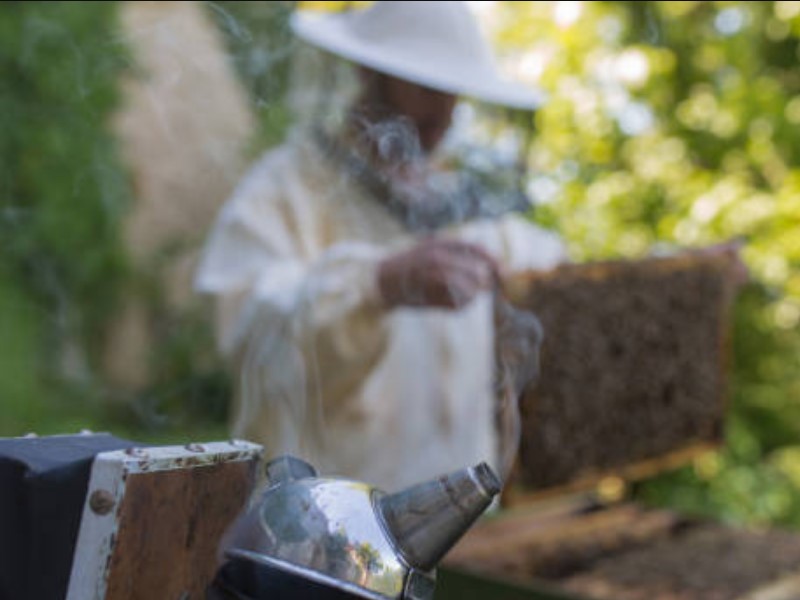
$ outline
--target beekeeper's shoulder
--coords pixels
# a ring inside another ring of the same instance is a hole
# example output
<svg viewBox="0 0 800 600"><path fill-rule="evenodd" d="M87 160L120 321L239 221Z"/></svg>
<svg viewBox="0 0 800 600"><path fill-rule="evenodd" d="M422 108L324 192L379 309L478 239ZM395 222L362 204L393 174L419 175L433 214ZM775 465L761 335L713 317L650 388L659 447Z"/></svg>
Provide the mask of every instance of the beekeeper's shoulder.
<svg viewBox="0 0 800 600"><path fill-rule="evenodd" d="M286 141L280 145L267 150L254 162L236 187L223 209L223 218L255 211L271 211L286 203L297 201L292 197L302 193L301 184L304 177L305 161L302 149L293 141Z"/></svg>

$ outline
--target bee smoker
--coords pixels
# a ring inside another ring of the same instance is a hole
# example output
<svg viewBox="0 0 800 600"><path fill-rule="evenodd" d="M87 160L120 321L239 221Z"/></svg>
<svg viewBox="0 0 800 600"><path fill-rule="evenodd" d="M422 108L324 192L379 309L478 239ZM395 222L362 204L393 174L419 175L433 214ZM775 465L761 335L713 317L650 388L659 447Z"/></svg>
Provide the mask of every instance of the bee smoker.
<svg viewBox="0 0 800 600"><path fill-rule="evenodd" d="M268 481L249 508L235 523L224 542L226 559L208 590L208 600L301 600L306 599L432 600L435 584L435 566L489 505L500 489L500 481L485 463L449 474L391 495L363 483L340 479L318 477L312 466L296 458L287 456L271 461L266 467Z"/></svg>

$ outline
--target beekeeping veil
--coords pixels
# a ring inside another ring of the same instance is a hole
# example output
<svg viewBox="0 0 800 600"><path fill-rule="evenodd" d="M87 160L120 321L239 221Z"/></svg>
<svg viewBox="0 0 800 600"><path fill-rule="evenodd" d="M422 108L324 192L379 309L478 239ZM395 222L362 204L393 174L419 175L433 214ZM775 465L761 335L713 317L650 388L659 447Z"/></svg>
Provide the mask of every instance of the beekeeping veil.
<svg viewBox="0 0 800 600"><path fill-rule="evenodd" d="M359 93L359 81L355 66L361 66L436 90L510 109L534 110L543 102L544 96L540 90L504 79L497 68L492 52L471 12L463 2L425 2L384 1L374 3L370 8L337 13L298 11L291 18L291 28L303 43L298 47L289 101L299 127L310 126L317 131L334 132L342 122ZM487 142L470 147L471 137L456 135L448 137L459 156L448 162L460 168L461 174L440 174L429 180L422 205L426 214L400 215L412 229L431 228L480 217L495 217L510 211L527 210L531 206L522 188L523 169L521 157L527 142L517 142L516 149L506 153L505 164L500 165L488 150L496 151L499 145ZM399 119L371 125L371 136L377 137L395 162L415 153L416 133ZM413 202L396 202L397 213L405 211ZM477 168L470 170L468 164L475 156ZM438 205L430 199L441 198Z"/></svg>

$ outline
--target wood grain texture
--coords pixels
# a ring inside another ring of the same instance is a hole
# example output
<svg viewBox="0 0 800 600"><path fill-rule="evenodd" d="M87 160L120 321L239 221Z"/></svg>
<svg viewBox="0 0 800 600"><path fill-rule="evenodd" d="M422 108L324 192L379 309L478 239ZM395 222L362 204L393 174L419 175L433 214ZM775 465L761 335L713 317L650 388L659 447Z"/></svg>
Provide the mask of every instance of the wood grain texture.
<svg viewBox="0 0 800 600"><path fill-rule="evenodd" d="M213 577L217 567L217 549L223 533L244 506L254 484L255 464L252 460L200 465L176 470L133 473L127 476L125 494L118 514L119 526L110 560L106 600L204 600L206 587Z"/></svg>

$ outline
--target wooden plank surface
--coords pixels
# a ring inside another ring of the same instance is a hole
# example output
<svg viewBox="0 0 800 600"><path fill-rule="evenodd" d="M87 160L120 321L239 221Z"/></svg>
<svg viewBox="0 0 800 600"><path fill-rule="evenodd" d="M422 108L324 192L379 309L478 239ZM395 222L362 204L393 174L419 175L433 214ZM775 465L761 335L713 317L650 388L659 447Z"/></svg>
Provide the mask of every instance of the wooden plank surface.
<svg viewBox="0 0 800 600"><path fill-rule="evenodd" d="M106 600L201 600L205 598L204 591L216 571L218 544L223 533L245 504L253 482L253 464L245 462L217 464L182 470L132 474L128 476L125 495L120 508L119 526L108 577Z"/></svg>
<svg viewBox="0 0 800 600"><path fill-rule="evenodd" d="M254 487L262 448L255 444L233 440L181 446L136 448L99 454L94 461L74 556L67 600L204 600L206 587L216 573L220 541L225 531L245 506Z"/></svg>

